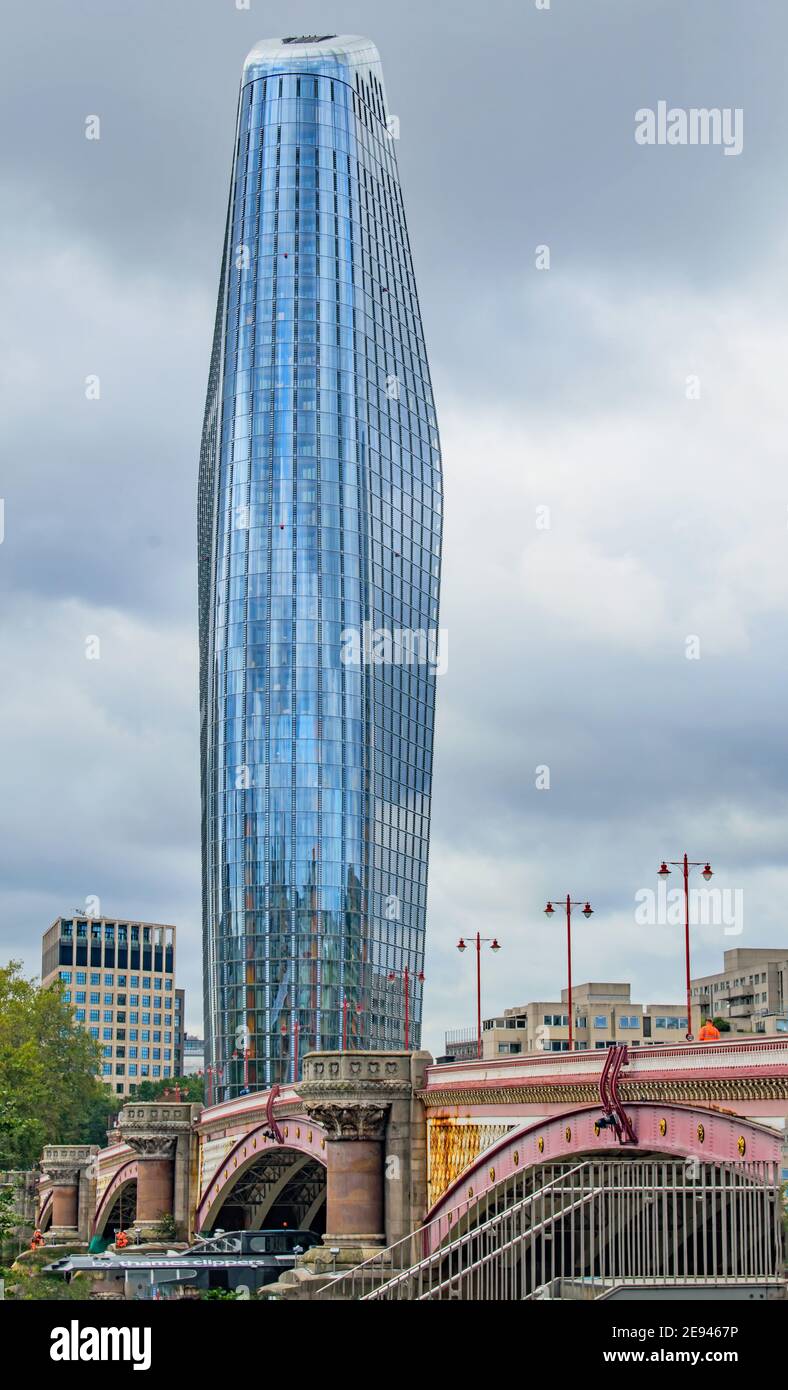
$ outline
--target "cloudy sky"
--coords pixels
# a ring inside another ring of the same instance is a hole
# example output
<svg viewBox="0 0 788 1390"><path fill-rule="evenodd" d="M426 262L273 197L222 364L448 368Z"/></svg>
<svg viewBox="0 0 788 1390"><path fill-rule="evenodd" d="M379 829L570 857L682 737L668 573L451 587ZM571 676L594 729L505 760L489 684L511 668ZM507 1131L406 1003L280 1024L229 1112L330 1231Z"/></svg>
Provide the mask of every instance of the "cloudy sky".
<svg viewBox="0 0 788 1390"><path fill-rule="evenodd" d="M788 19L783 0L555 0L543 11L531 0L336 0L326 3L196 0L41 0L7 10L2 58L3 210L0 225L3 543L0 547L0 954L40 969L40 935L53 918L98 895L103 912L176 923L189 1027L201 1033L195 534L197 463L241 61L258 38L303 32L365 33L377 43L401 133L398 154L442 431L447 499L442 623L449 631L449 670L439 681L424 1043L441 1052L443 1029L473 1022L473 962L454 950L459 934L499 935L503 951L485 959L484 1012L556 994L564 981L563 936L541 913L547 896L591 897L596 916L576 929L575 979L629 979L643 1003L679 1000L683 974L679 928L636 923L634 893L653 886L660 858L712 859L717 886L744 893L740 935L709 924L694 931L696 972L718 969L724 948L788 943L786 698L788 509L785 368L788 345L788 105L783 72ZM736 158L716 146L638 146L634 112L663 100L673 107L742 108L745 144ZM87 116L101 116L101 140L84 139ZM548 245L551 269L537 270L535 247ZM100 399L86 399L86 377L99 376ZM86 639L98 637L100 660L87 660Z"/></svg>

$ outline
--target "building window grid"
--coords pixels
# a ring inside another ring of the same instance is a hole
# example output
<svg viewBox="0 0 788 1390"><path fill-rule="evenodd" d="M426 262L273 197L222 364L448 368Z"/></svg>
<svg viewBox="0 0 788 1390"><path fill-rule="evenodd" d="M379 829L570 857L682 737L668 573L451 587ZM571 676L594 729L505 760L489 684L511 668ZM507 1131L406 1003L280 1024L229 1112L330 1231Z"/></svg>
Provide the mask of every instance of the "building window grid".
<svg viewBox="0 0 788 1390"><path fill-rule="evenodd" d="M406 867L405 859L393 861L390 855L385 861L385 869L390 873L393 869L401 874L405 871ZM374 907L378 907L382 901L382 893L383 883L380 875L376 875L374 883L379 892L375 895ZM401 957L389 948L386 954L386 958L381 961L382 966L396 964ZM378 759L378 764L381 768L382 773L389 774L394 771L392 758L386 758L382 760ZM421 886L419 883L413 897L413 904L418 915L419 909L423 909L423 896L418 890ZM385 267L384 272L388 278L391 273L390 267ZM427 703L427 707L431 710L434 702L431 698ZM245 190L242 185L238 191L241 195ZM365 192L365 201L369 203L369 195ZM316 395L315 405L317 408L318 400ZM246 433L242 429L241 438ZM229 765L232 766L232 760L229 760ZM282 166L280 164L280 176ZM376 419L375 424L380 422ZM365 174L365 185L367 180ZM374 1018L378 1016L375 1012ZM382 784L380 790L383 790ZM243 230L245 235L245 227Z"/></svg>

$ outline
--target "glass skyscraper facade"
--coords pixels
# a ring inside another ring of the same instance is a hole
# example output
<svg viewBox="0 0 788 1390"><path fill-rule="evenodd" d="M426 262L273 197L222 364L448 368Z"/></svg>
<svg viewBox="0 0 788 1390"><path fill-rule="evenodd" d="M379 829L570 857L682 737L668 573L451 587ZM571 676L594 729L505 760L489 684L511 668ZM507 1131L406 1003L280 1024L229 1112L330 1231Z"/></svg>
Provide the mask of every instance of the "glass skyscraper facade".
<svg viewBox="0 0 788 1390"><path fill-rule="evenodd" d="M438 623L442 497L439 440L395 153L397 122L388 112L379 55L366 38L316 35L262 41L250 52L243 70L213 350L203 432L199 490L200 677L206 1065L211 1065L214 1099L292 1079L310 1049L401 1048L405 1039L405 969L409 980L410 1047L420 1038L436 667L432 642Z"/></svg>

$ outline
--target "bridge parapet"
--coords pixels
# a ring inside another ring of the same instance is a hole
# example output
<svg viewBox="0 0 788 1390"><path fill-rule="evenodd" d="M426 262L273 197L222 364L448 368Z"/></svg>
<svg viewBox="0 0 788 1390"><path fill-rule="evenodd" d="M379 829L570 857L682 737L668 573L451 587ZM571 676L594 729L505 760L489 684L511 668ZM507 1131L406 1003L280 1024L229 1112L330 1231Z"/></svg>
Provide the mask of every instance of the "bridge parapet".
<svg viewBox="0 0 788 1390"><path fill-rule="evenodd" d="M629 1049L628 1062L621 1075L620 1092L625 1100L723 1101L728 1099L781 1100L788 1096L788 1036L709 1043ZM566 1104L591 1103L596 1097L607 1050L598 1049L571 1053L524 1054L504 1058L429 1066L423 1096L427 1107L456 1104L514 1103L546 1101Z"/></svg>
<svg viewBox="0 0 788 1390"><path fill-rule="evenodd" d="M196 1126L203 1139L211 1140L221 1136L238 1135L249 1132L269 1118L269 1102L272 1092L266 1089L258 1091L207 1107L202 1110ZM274 1104L277 1117L286 1117L304 1114L303 1103L297 1089L293 1086L282 1086L274 1094Z"/></svg>

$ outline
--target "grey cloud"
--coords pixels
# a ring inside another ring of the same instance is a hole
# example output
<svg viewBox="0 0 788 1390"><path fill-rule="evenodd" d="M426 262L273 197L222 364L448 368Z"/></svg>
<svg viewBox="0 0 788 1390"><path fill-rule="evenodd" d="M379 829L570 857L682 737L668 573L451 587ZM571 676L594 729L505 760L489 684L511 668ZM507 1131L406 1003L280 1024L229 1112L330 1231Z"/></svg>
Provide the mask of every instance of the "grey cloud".
<svg viewBox="0 0 788 1390"><path fill-rule="evenodd" d="M631 979L640 998L678 997L680 947L667 931L650 937L632 925L632 901L664 852L713 854L721 880L746 889L746 944L782 941L787 775L783 736L786 664L783 380L786 197L782 57L788 20L778 0L749 9L732 0L562 1L543 13L524 0L356 3L336 11L336 26L375 37L401 128L399 158L445 446L447 532L443 622L450 630L450 671L439 683L427 989L428 1045L441 1050L441 1028L472 1021L472 977L453 947L460 932L500 933L506 949L484 964L487 1009L557 993L564 967L560 940L545 937L543 898L576 885L598 909L577 956L583 974ZM195 549L196 468L241 59L257 37L323 25L320 3L270 5L141 0L133 6L43 3L7 14L0 105L6 130L0 283L6 310L0 335L4 423L0 737L2 772L0 915L3 949L38 969L40 933L56 914L96 891L109 909L177 923L190 1026L200 1028ZM633 141L634 110L664 98L677 105L743 106L745 151L729 160L717 149L639 149ZM730 941L699 931L697 965L710 969ZM554 530L535 544L533 506L553 506ZM704 389L694 415L683 396L684 375L697 369ZM702 629L703 660L686 663L680 644ZM102 662L84 661L86 633L103 635ZM534 271L533 247L550 243L552 270ZM551 792L534 790L534 767L551 764ZM85 142L82 122L101 115L102 141ZM101 375L101 401L85 401L84 377Z"/></svg>

